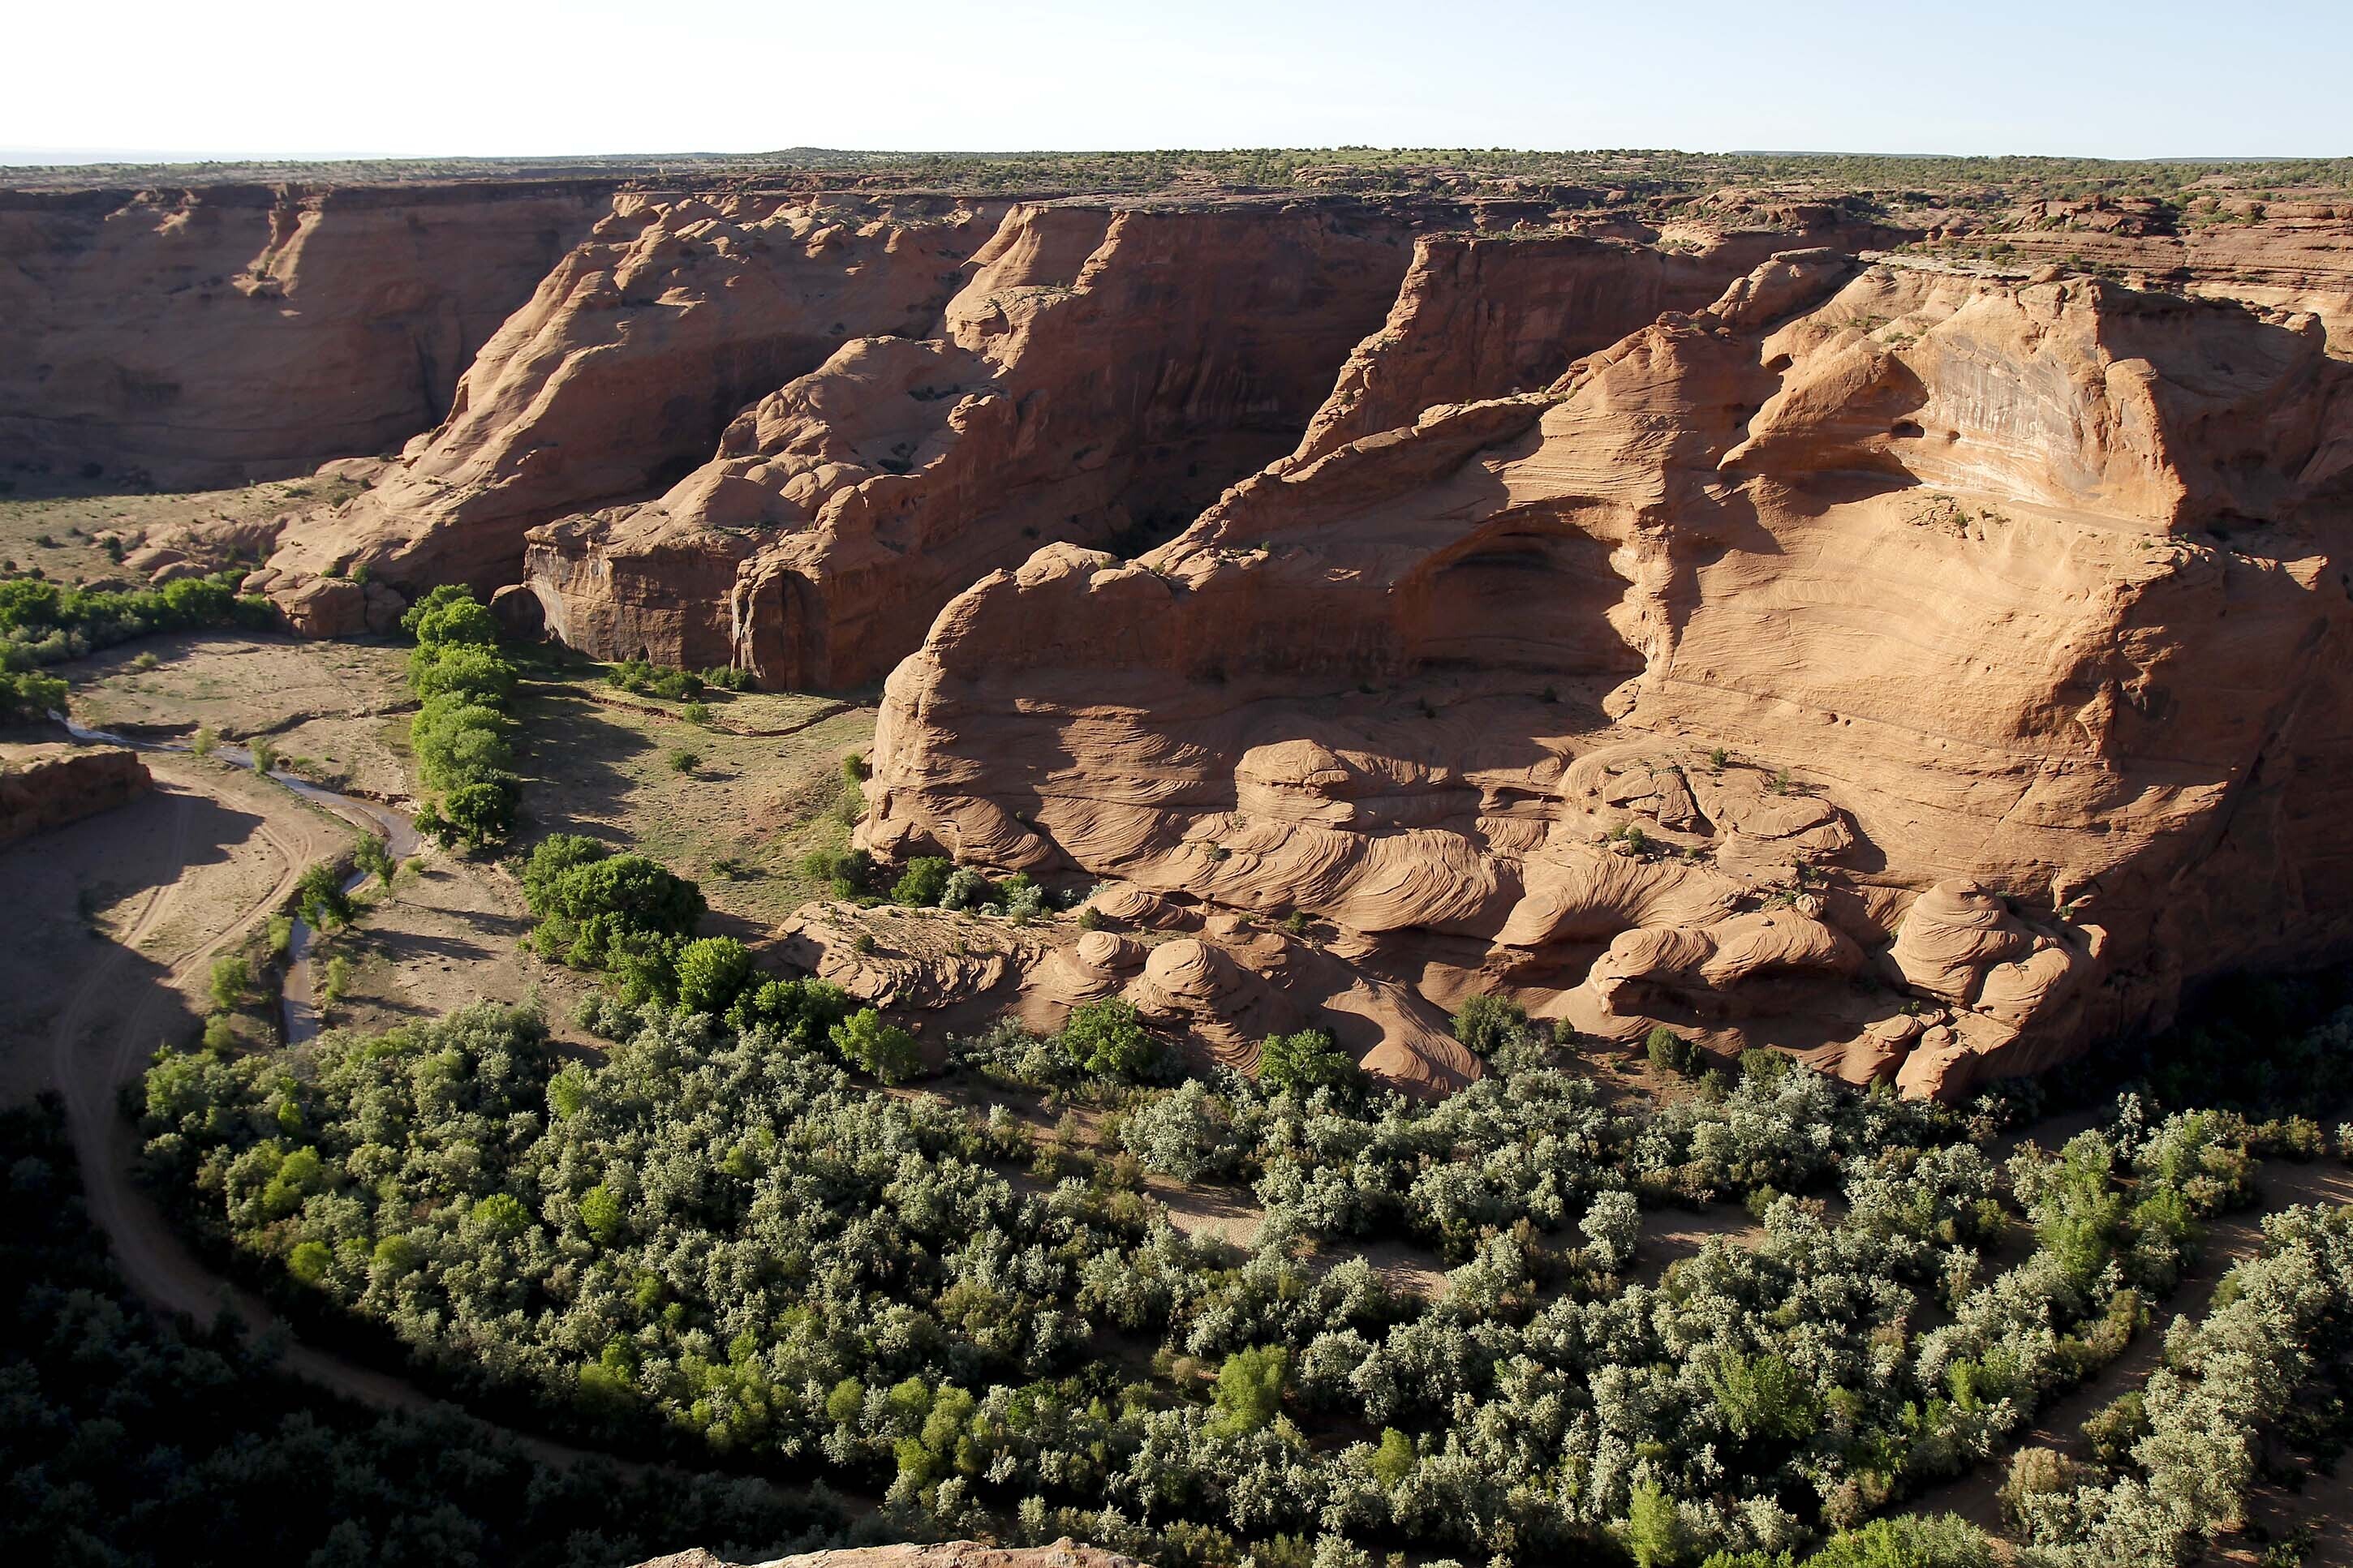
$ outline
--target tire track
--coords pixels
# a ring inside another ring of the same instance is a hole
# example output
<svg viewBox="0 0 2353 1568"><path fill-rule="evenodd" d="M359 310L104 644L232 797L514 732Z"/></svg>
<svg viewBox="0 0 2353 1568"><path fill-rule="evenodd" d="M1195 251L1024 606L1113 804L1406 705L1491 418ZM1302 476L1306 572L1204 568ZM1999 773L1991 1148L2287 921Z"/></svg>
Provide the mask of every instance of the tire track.
<svg viewBox="0 0 2353 1568"><path fill-rule="evenodd" d="M150 889L132 923L89 971L59 1015L51 1037L51 1078L67 1106L69 1139L81 1172L88 1214L108 1239L118 1268L132 1292L166 1313L185 1313L202 1324L225 1309L242 1320L249 1336L280 1333L280 1366L308 1382L378 1409L421 1410L444 1403L402 1379L301 1342L261 1298L212 1271L185 1244L132 1176L137 1152L132 1126L117 1110L117 1094L156 1043L154 1014L188 973L238 939L288 898L320 847L309 829L286 830L263 816L256 836L281 862L281 873L269 893L234 916L224 929L164 964L164 973L144 987L115 1030L112 1048L83 1041L103 1000L118 992L120 973L175 907L188 867L188 829L203 781L174 773L170 777L178 793L169 848L158 868L173 878ZM570 1466L598 1457L631 1474L648 1468L508 1428L494 1427L527 1452L550 1464Z"/></svg>

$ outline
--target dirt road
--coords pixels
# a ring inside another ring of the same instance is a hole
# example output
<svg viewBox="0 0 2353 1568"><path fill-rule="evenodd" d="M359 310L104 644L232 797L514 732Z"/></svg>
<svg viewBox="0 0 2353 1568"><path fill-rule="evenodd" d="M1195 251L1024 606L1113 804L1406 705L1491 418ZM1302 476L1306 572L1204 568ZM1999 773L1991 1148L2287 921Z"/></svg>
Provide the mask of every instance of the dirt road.
<svg viewBox="0 0 2353 1568"><path fill-rule="evenodd" d="M62 1096L92 1218L106 1235L127 1284L152 1305L207 1321L226 1307L254 1332L280 1335L286 1369L321 1386L382 1409L419 1408L438 1402L403 1381L294 1339L263 1300L213 1272L176 1235L133 1176L137 1134L117 1110L121 1089L136 1079L158 1046L189 1037L196 1024L188 994L201 985L212 959L283 903L304 868L342 851L353 830L273 784L188 759L149 755L158 788L149 799L13 848L0 863L0 879L23 893L0 910L0 941L10 949L21 996L37 996L42 977L62 990L36 1075L15 1060L8 1079L16 1088L54 1087ZM129 877L146 885L108 912L111 939L94 945L74 918L79 889L114 885ZM522 1434L510 1434L539 1458L562 1464L587 1458L584 1451Z"/></svg>

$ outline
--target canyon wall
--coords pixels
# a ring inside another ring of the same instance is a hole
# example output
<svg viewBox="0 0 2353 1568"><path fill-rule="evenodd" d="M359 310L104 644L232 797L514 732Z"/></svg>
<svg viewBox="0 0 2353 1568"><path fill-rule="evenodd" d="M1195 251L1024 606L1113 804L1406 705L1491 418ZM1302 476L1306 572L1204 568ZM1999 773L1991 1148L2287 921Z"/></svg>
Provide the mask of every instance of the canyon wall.
<svg viewBox="0 0 2353 1568"><path fill-rule="evenodd" d="M149 769L127 748L37 743L0 745L0 846L129 803L153 786Z"/></svg>
<svg viewBox="0 0 2353 1568"><path fill-rule="evenodd" d="M916 644L938 606L980 574L1056 538L1092 543L1182 526L1225 486L1291 447L1351 348L1388 311L1412 254L1410 229L1399 214L1346 204L1235 204L1206 211L1126 209L1098 204L1027 205L1007 214L926 333L868 336L844 343L819 367L767 395L730 425L714 458L655 502L560 523L533 533L529 581L558 637L606 657L646 651L666 663L742 663L767 686L841 688L877 680Z"/></svg>
<svg viewBox="0 0 2353 1568"><path fill-rule="evenodd" d="M1771 1043L1851 1076L1949 1096L1989 1076L2037 1068L2114 1029L2162 1017L2201 975L2341 956L2353 935L2353 820L2328 804L2352 752L2353 379L2315 315L2144 294L2078 276L2021 283L1813 251L1769 261L1696 313L1672 312L1583 360L1549 390L1461 401L1474 381L1515 378L1453 321L1420 350L1451 400L1340 444L1315 440L1232 489L1180 539L1134 562L1058 544L961 595L890 681L878 740L867 842L892 855L931 847L988 864L1113 875L1159 895L1332 921L1337 952L1443 1001L1493 988L1592 1035L1634 1040L1662 1023L1723 1048ZM1336 438L1358 428L1345 405L1317 418ZM1524 301L1486 292L1485 309L1505 319Z"/></svg>
<svg viewBox="0 0 2353 1568"><path fill-rule="evenodd" d="M1571 360L1670 309L1694 309L1769 252L1820 233L1853 245L1885 235L1821 212L1742 214L1671 235L1606 218L1592 235L1480 240L1479 225L1525 222L1524 205L1337 198L993 204L935 196L627 195L489 342L458 391L452 412L354 501L301 520L251 583L313 636L360 626L351 575L407 592L450 580L504 595L502 615L596 656L744 668L766 686L841 688L878 682L951 596L981 574L1056 540L1135 549L1182 526L1226 486L1297 445L1345 439L1346 428L1446 395L1446 377L1544 385ZM1530 299L1549 289L1542 305L1487 321L1486 293ZM1432 361L1415 345L1457 331L1476 350Z"/></svg>
<svg viewBox="0 0 2353 1568"><path fill-rule="evenodd" d="M377 187L226 186L144 192L0 193L0 463L188 489L302 474L329 458L390 450L440 419L470 361L554 264L609 207L614 181Z"/></svg>
<svg viewBox="0 0 2353 1568"><path fill-rule="evenodd" d="M1483 240L1467 231L1504 215L1451 204L1234 200L1196 205L1021 204L1001 216L925 333L878 331L842 343L823 364L762 398L730 423L712 458L655 500L565 518L532 531L526 562L533 618L564 642L602 657L644 656L680 665L737 664L767 686L842 688L875 681L917 644L937 608L975 578L1052 540L1135 548L1187 521L1229 483L1297 444L1335 442L1394 405L1426 405L1456 380L1545 384L1574 358L1672 309L1695 308L1766 254L1812 235L1816 220L1852 244L1878 235L1811 213L1788 226L1704 228L1661 245L1571 235ZM1459 335L1465 348L1433 360L1418 345ZM1510 317L1490 321L1489 292L1523 301ZM480 531L453 510L434 529Z"/></svg>
<svg viewBox="0 0 2353 1568"><path fill-rule="evenodd" d="M498 330L466 373L446 418L416 440L367 495L290 530L259 586L283 595L308 577L364 565L375 578L411 590L443 582L468 582L486 595L522 578L525 530L552 519L662 490L704 459L744 404L818 365L844 339L927 331L960 279L959 264L988 237L993 209L945 198L825 198L753 194L622 195Z"/></svg>

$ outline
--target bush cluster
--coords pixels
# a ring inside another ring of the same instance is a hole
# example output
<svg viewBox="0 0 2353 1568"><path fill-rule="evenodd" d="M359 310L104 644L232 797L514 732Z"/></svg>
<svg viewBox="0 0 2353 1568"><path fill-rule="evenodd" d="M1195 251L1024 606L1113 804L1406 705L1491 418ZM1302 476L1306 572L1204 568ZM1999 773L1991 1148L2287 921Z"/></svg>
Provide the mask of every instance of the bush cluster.
<svg viewBox="0 0 2353 1568"><path fill-rule="evenodd" d="M997 1167L1029 1161L1035 1140L1016 1119L858 1089L840 1058L874 1071L878 1022L805 983L770 1016L732 954L672 963L681 1007L641 1007L605 1063L560 1065L530 1016L480 1009L374 1039L329 1039L302 1073L215 1053L166 1058L148 1079L150 1152L202 1202L210 1228L348 1310L385 1323L444 1375L537 1397L554 1416L605 1438L669 1430L886 1491L894 1528L1027 1540L1068 1531L1169 1561L1229 1559L1281 1537L1539 1559L1620 1550L1654 1561L1775 1564L1833 1533L1821 1563L1978 1563L1973 1532L1869 1521L1888 1502L1994 1454L2050 1399L2116 1355L2196 1247L2202 1217L2246 1195L2246 1122L2221 1113L2152 1119L2128 1100L2108 1130L1998 1166L1981 1149L2000 1121L1855 1093L1804 1072L1764 1073L1641 1115L1603 1106L1585 1081L1539 1067L1504 1071L1435 1106L1329 1082L1258 1082L1232 1074L1118 1095L1110 1143L1134 1158L1052 1162L1054 1186L1025 1196ZM554 933L591 949L628 931L679 931L689 905L603 851L528 873ZM1054 1039L1004 1027L958 1055L988 1069L1132 1085L1140 1026L1103 1004ZM1641 1204L1738 1192L1764 1215L1757 1244L1711 1243L1650 1289L1620 1278L1641 1250ZM1136 1166L1182 1181L1250 1181L1269 1211L1263 1239L1240 1262L1180 1235L1135 1187ZM1435 1300L1395 1294L1361 1259L1309 1267L1305 1241L1388 1234L1436 1243L1461 1260ZM1331 1047L1314 1037L1270 1048L1273 1058L1324 1065ZM2025 1262L1993 1269L2013 1235L2035 1238Z"/></svg>
<svg viewBox="0 0 2353 1568"><path fill-rule="evenodd" d="M62 1115L54 1103L0 1110L0 1474L7 1478L7 1506L0 1510L0 1561L118 1568L272 1563L425 1564L497 1562L521 1568L609 1568L699 1542L741 1562L840 1543L847 1521L823 1494L804 1500L702 1473L628 1472L602 1460L554 1468L495 1430L448 1409L376 1414L325 1396L280 1371L266 1351L228 1331L201 1331L161 1321L122 1286L83 1209Z"/></svg>
<svg viewBox="0 0 2353 1568"><path fill-rule="evenodd" d="M741 670L717 668L702 673L659 667L645 659L623 659L607 668L607 683L621 690L683 702L700 698L710 685L731 690L741 690L744 683Z"/></svg>
<svg viewBox="0 0 2353 1568"><path fill-rule="evenodd" d="M416 820L418 829L443 846L476 849L503 843L513 830L520 784L512 770L511 721L505 710L517 683L517 671L496 652L497 626L489 611L463 586L436 587L406 613L401 625L417 639L408 660L408 682L422 704L410 728L413 755L430 796Z"/></svg>
<svg viewBox="0 0 2353 1568"><path fill-rule="evenodd" d="M153 589L106 591L68 587L40 578L18 577L0 582L0 666L18 669L68 660L152 633L236 626L264 629L276 624L275 611L260 595L239 596L237 591L242 574L233 570L209 575L181 578Z"/></svg>
<svg viewBox="0 0 2353 1568"><path fill-rule="evenodd" d="M740 968L739 982L750 977L749 953L731 939L712 939L719 946L695 942L691 935L708 908L697 886L640 853L615 851L599 841L581 835L557 834L537 844L524 862L521 877L529 910L537 922L530 939L540 954L584 970L605 973L624 1005L680 1001L682 970L691 969L700 1011L725 1012L735 996L719 997L722 975ZM685 956L692 949L701 950L690 966Z"/></svg>
<svg viewBox="0 0 2353 1568"><path fill-rule="evenodd" d="M231 626L264 628L275 624L275 614L265 598L237 595L239 573L227 572L211 576L182 578L149 591L107 592L65 587L40 578L21 577L0 581L0 723L37 721L52 709L63 710L69 699L65 681L37 673L39 667L73 658L151 633Z"/></svg>
<svg viewBox="0 0 2353 1568"><path fill-rule="evenodd" d="M2134 1439L2104 1466L2083 1474L2049 1450L2024 1450L2012 1470L2051 1478L2013 1498L2030 1545L2020 1560L2032 1568L2105 1568L2114 1563L2180 1563L2197 1560L2210 1538L2240 1523L2244 1496L2257 1476L2261 1437L2288 1409L2316 1372L2353 1352L2353 1210L2306 1205L2265 1217L2263 1255L2232 1270L2204 1320L2168 1333L2165 1363L2131 1399L2123 1435Z"/></svg>

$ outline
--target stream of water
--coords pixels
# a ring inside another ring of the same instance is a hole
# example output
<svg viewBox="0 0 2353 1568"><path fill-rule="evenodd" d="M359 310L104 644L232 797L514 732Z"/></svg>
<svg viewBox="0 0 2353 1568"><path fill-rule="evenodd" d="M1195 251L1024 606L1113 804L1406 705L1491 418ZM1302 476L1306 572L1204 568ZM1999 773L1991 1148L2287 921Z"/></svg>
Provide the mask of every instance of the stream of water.
<svg viewBox="0 0 2353 1568"><path fill-rule="evenodd" d="M275 766L266 774L270 780L379 837L396 862L416 852L422 841L410 817L396 809L318 785ZM304 1043L317 1035L321 1021L315 1000L311 957L313 932L299 913L293 921L281 1005L285 1037L290 1046ZM142 741L111 731L89 728L53 710L49 716L79 741L121 745L138 751L193 753L187 742ZM253 763L251 749L222 743L211 754L250 770ZM362 872L346 879L344 891L355 891L366 882L369 874Z"/></svg>

